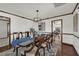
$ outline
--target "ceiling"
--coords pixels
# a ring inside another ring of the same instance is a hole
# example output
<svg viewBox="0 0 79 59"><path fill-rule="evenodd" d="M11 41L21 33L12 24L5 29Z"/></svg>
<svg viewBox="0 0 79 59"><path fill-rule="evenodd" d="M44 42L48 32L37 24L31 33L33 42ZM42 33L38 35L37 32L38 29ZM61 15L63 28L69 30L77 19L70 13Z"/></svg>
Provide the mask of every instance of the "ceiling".
<svg viewBox="0 0 79 59"><path fill-rule="evenodd" d="M76 5L76 3L0 3L0 10L1 10L11 13L19 15L30 19L34 20L34 17L36 17L36 10L39 10L39 14L38 15L40 19L44 19L50 17L56 16L64 14L71 13L74 9Z"/></svg>

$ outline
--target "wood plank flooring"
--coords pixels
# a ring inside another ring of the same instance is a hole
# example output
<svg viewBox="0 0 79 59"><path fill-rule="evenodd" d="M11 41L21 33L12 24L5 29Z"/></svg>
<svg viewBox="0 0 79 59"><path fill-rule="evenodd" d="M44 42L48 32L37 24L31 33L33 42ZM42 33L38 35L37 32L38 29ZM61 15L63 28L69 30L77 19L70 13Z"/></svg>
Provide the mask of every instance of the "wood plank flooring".
<svg viewBox="0 0 79 59"><path fill-rule="evenodd" d="M61 50L61 40L59 38L55 38L55 41L58 46L58 49L57 56L77 56L77 55L76 51L72 45L64 44L62 44L62 49L64 50ZM8 44L7 46L1 47L0 48L0 52L2 52L10 49L11 47L11 45L9 49L9 47Z"/></svg>
<svg viewBox="0 0 79 59"><path fill-rule="evenodd" d="M74 48L72 48L74 47L69 45L63 44L63 56L77 56L77 54ZM8 48L8 46L4 46L6 47L0 48L0 52L2 52L10 49L12 47ZM61 50L60 48L57 54L57 56L62 56L61 51Z"/></svg>
<svg viewBox="0 0 79 59"><path fill-rule="evenodd" d="M9 46L10 45L5 45L7 46L0 47L0 52L1 52L11 49L11 45Z"/></svg>
<svg viewBox="0 0 79 59"><path fill-rule="evenodd" d="M55 41L58 45L59 49L58 48L57 56L77 56L78 55L74 47L72 47L74 46L66 43L62 43L61 45L61 35L60 38L56 37L55 36Z"/></svg>
<svg viewBox="0 0 79 59"><path fill-rule="evenodd" d="M74 47L72 46L74 45L63 44L63 45L62 49L63 48L62 52L63 52L62 54L60 48L58 52L57 51L57 56L78 56L78 55Z"/></svg>
<svg viewBox="0 0 79 59"><path fill-rule="evenodd" d="M63 56L77 56L76 50L74 48L72 44L72 46L64 44L63 45Z"/></svg>

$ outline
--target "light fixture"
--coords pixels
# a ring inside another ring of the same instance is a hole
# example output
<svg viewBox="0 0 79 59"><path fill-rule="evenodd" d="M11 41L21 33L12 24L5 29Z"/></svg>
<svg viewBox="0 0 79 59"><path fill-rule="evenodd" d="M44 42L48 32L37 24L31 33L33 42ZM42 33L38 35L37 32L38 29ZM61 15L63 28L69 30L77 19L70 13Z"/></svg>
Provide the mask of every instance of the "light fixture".
<svg viewBox="0 0 79 59"><path fill-rule="evenodd" d="M35 19L34 17L34 21L36 21L40 20L39 15L38 17L39 10L36 10L36 14L37 12Z"/></svg>

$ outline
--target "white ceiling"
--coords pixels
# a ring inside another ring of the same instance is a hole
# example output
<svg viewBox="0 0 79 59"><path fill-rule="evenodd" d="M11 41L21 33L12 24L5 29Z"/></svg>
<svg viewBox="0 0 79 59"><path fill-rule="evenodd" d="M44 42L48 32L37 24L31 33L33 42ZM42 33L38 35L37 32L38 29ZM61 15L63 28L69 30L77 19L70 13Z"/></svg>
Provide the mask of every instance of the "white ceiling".
<svg viewBox="0 0 79 59"><path fill-rule="evenodd" d="M34 18L36 15L36 10L39 10L39 18L42 19L46 18L60 15L70 13L73 11L76 5L76 3L3 3L1 4L0 2L0 10L1 10L11 13L19 15L27 18L34 19Z"/></svg>

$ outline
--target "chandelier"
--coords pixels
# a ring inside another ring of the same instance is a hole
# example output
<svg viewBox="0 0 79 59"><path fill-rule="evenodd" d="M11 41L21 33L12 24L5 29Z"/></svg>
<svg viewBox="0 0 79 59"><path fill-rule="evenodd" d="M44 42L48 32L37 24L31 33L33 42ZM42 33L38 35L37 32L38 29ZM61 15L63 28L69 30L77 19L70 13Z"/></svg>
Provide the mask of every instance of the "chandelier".
<svg viewBox="0 0 79 59"><path fill-rule="evenodd" d="M35 16L34 21L36 21L40 20L39 15L38 17L39 11L40 10L36 10L36 18Z"/></svg>

